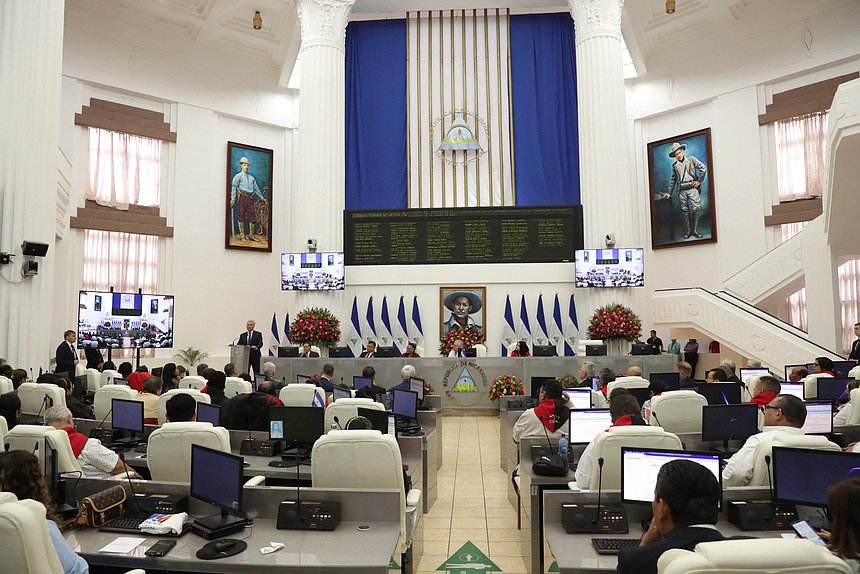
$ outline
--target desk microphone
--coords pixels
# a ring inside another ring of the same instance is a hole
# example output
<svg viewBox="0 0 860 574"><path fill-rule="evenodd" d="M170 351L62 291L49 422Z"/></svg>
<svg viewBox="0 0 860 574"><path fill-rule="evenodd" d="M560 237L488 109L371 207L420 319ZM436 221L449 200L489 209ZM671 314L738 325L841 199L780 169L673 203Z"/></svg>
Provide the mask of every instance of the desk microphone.
<svg viewBox="0 0 860 574"><path fill-rule="evenodd" d="M135 504L142 515L148 515L147 511L141 506L137 498L134 489L132 480L130 476L129 469L128 465L125 462L125 457L123 452L120 452L119 455L120 460L122 461L125 469L125 473L127 480L129 484L132 495L132 499L134 500Z"/></svg>
<svg viewBox="0 0 860 574"><path fill-rule="evenodd" d="M597 462L598 462L599 471L598 482L598 490L597 505L594 517L591 524L596 524L600 517L601 496L602 490L602 472L604 464L604 458L600 457Z"/></svg>
<svg viewBox="0 0 860 574"><path fill-rule="evenodd" d="M89 436L91 438L99 438L101 441L103 434L101 433L102 427L106 420L112 413L112 407L105 415L99 424L96 428L90 431Z"/></svg>
<svg viewBox="0 0 860 574"><path fill-rule="evenodd" d="M541 421L541 425L544 431L548 444L550 451L550 455L554 455L553 449L547 430L546 425L544 425L542 419ZM540 421L540 417L538 417L539 419Z"/></svg>
<svg viewBox="0 0 860 574"><path fill-rule="evenodd" d="M339 421L339 418L335 415L333 418L334 421L337 425L340 430L344 430Z"/></svg>
<svg viewBox="0 0 860 574"><path fill-rule="evenodd" d="M662 425L659 420L654 410L651 411L651 416L653 417L658 424L658 426L662 428Z"/></svg>
<svg viewBox="0 0 860 574"><path fill-rule="evenodd" d="M768 483L770 502L771 516L766 516L763 518L767 521L771 520L774 517L771 515L775 514L775 505L774 494L771 476L771 456L766 454L764 457L767 469Z"/></svg>
<svg viewBox="0 0 860 574"><path fill-rule="evenodd" d="M49 398L47 394L46 393L43 397L42 402L38 411L36 415L36 418L34 422L38 422L39 418L40 417L42 412L46 407L47 402L48 402Z"/></svg>

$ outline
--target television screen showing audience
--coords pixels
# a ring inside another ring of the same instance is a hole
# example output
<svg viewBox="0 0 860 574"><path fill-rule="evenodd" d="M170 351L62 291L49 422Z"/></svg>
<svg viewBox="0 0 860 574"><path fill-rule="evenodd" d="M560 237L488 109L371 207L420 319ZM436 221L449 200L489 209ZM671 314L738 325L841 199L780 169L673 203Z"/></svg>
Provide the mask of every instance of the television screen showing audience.
<svg viewBox="0 0 860 574"><path fill-rule="evenodd" d="M174 299L173 295L85 291L80 291L79 298L78 331L77 346L81 348L118 349L123 348L173 348Z"/></svg>
<svg viewBox="0 0 860 574"><path fill-rule="evenodd" d="M345 286L344 277L344 253L282 253L281 270L281 290L343 290Z"/></svg>

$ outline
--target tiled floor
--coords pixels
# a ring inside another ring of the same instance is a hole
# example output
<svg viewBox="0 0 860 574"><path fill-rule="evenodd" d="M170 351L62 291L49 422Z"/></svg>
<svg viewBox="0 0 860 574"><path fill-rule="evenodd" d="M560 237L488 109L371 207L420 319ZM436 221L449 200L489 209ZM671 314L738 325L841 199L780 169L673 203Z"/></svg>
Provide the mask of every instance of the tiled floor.
<svg viewBox="0 0 860 574"><path fill-rule="evenodd" d="M498 417L480 416L447 416L444 421L443 432L444 464L438 472L438 497L430 512L422 517L423 527L424 553L417 567L417 573L433 572L468 540L488 556L506 574L525 574L526 568L521 556L520 532L516 528L516 513L506 497L510 486L509 478L500 468Z"/></svg>

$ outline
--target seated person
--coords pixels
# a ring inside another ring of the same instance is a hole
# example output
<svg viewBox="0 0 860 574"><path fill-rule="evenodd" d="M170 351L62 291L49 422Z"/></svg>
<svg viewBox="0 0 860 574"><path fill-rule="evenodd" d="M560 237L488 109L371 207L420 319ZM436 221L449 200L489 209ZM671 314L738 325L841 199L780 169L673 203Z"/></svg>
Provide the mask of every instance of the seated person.
<svg viewBox="0 0 860 574"><path fill-rule="evenodd" d="M777 433L788 433L800 435L804 434L802 428L805 422L807 413L804 402L795 396L782 394L776 396L769 404L764 407L764 425L761 433L753 435L747 439L742 448L729 459L723 470L723 478L724 486L746 486L752 477L755 457L756 446L764 439L772 437Z"/></svg>
<svg viewBox="0 0 860 574"><path fill-rule="evenodd" d="M642 537L639 547L622 549L619 554L617 572L624 574L657 574L657 560L667 550L675 548L693 550L698 543L723 540L724 536L715 528L718 518L718 507L721 495L719 483L712 473L702 465L688 460L673 460L663 465L658 473L652 505L653 516L649 528Z"/></svg>
<svg viewBox="0 0 860 574"><path fill-rule="evenodd" d="M268 419L268 406L283 406L283 402L275 395L274 385L267 381L260 384L256 392L239 394L227 400L222 407L220 421L223 427L233 430L251 430L268 432L269 428Z"/></svg>
<svg viewBox="0 0 860 574"><path fill-rule="evenodd" d="M13 429L19 422L22 413L21 409L22 405L20 399L15 392L11 392L0 395L0 416L5 419L9 430Z"/></svg>
<svg viewBox="0 0 860 574"><path fill-rule="evenodd" d="M596 377L596 364L592 361L583 361L580 365L578 376L580 382L579 386L591 388L594 377Z"/></svg>
<svg viewBox="0 0 860 574"><path fill-rule="evenodd" d="M318 376L317 383L318 381L318 386L322 387L327 394L333 393L334 386L332 380L335 371L333 364L327 363L323 365L322 370Z"/></svg>
<svg viewBox="0 0 860 574"><path fill-rule="evenodd" d="M520 341L512 352L510 356L513 357L531 357L528 345L525 341Z"/></svg>
<svg viewBox="0 0 860 574"><path fill-rule="evenodd" d="M307 358L317 358L320 356L318 352L311 350L311 345L308 343L303 343L301 351L298 357Z"/></svg>
<svg viewBox="0 0 860 574"><path fill-rule="evenodd" d="M679 390L695 390L696 384L692 377L692 366L687 361L682 361L676 364L676 369L679 375Z"/></svg>
<svg viewBox="0 0 860 574"><path fill-rule="evenodd" d="M832 359L825 357L818 357L814 359L813 366L813 374L828 374L835 377L836 376L833 370L834 368L834 364Z"/></svg>
<svg viewBox="0 0 860 574"><path fill-rule="evenodd" d="M570 410L564 397L561 383L554 380L545 380L542 385L538 395L539 402L538 406L527 410L522 413L513 427L512 434L514 442L518 443L522 437L543 437L545 431L550 437L559 438L570 417Z"/></svg>
<svg viewBox="0 0 860 574"><path fill-rule="evenodd" d="M855 574L860 571L860 512L860 478L849 478L834 485L827 493L828 505L833 515L833 528L831 532L821 531L822 537L828 541L828 546L833 553L847 562Z"/></svg>
<svg viewBox="0 0 860 574"><path fill-rule="evenodd" d="M73 454L77 459L82 469L83 475L87 477L106 478L119 474L129 473L132 478L141 478L138 474L123 462L116 453L103 446L98 439L88 438L75 430L72 414L65 406L53 406L46 411L44 417L45 425L64 431L68 434Z"/></svg>
<svg viewBox="0 0 860 574"><path fill-rule="evenodd" d="M184 393L173 395L166 403L166 421L169 423L188 422L192 422L196 421L196 414L197 402L191 395Z"/></svg>
<svg viewBox="0 0 860 574"><path fill-rule="evenodd" d="M14 369L11 365L7 364L3 363L5 364L0 365L0 376L5 376L3 377L11 378L10 375L11 373Z"/></svg>
<svg viewBox="0 0 860 574"><path fill-rule="evenodd" d="M615 374L610 368L604 368L600 370L598 377L598 389L606 398L608 382L614 382L616 378Z"/></svg>
<svg viewBox="0 0 860 574"><path fill-rule="evenodd" d="M789 374L789 382L800 382L809 375L808 370L804 367L793 367Z"/></svg>
<svg viewBox="0 0 860 574"><path fill-rule="evenodd" d="M846 426L851 417L852 409L852 405L850 401L840 406L839 409L833 418L833 427L842 426ZM854 380L848 381L846 394L850 399L850 394L853 389L860 388L860 380Z"/></svg>
<svg viewBox="0 0 860 574"><path fill-rule="evenodd" d="M721 362L719 367L726 373L727 377L727 382L733 382L743 384L743 382L737 377L736 372L736 363L731 359L723 359Z"/></svg>
<svg viewBox="0 0 860 574"><path fill-rule="evenodd" d="M202 392L209 395L210 397L211 404L221 406L226 402L227 398L225 394L226 376L223 372L213 370L208 379L208 384L203 388Z"/></svg>
<svg viewBox="0 0 860 574"><path fill-rule="evenodd" d="M121 377L128 380L133 371L133 365L129 362L122 362L117 369L112 362L109 361L104 364L103 370L115 370L120 373Z"/></svg>
<svg viewBox="0 0 860 574"><path fill-rule="evenodd" d="M208 364L204 363L199 363L196 368L197 376L201 376L202 377L204 372L209 368Z"/></svg>
<svg viewBox="0 0 860 574"><path fill-rule="evenodd" d="M366 349L360 354L359 358L371 358L375 357L376 345L376 341L368 341L366 345Z"/></svg>
<svg viewBox="0 0 860 574"><path fill-rule="evenodd" d="M176 370L176 378L180 381L187 376L188 373L186 369L183 365L177 365Z"/></svg>
<svg viewBox="0 0 860 574"><path fill-rule="evenodd" d="M41 468L39 459L28 451L18 450L0 453L0 491L13 493L20 500L31 499L41 503L46 508L47 514L46 520L49 535L53 546L56 552L64 574L87 574L89 571L87 562L73 550L65 540L59 530L52 511L53 505Z"/></svg>
<svg viewBox="0 0 860 574"><path fill-rule="evenodd" d="M234 363L227 363L224 368L224 373L226 377L238 377L239 375L238 369Z"/></svg>
<svg viewBox="0 0 860 574"><path fill-rule="evenodd" d="M629 366L626 372L625 376L631 376L642 377L642 368L636 365L632 365L630 366Z"/></svg>
<svg viewBox="0 0 860 574"><path fill-rule="evenodd" d="M450 358L462 358L466 357L466 351L464 347L464 341L458 339L453 342L452 349L448 352L447 357Z"/></svg>
<svg viewBox="0 0 860 574"><path fill-rule="evenodd" d="M382 402L381 397L387 393L386 389L376 384L375 380L376 372L373 366L365 366L362 371L362 377L370 378L372 382L370 388L373 396L369 397Z"/></svg>
<svg viewBox="0 0 860 574"><path fill-rule="evenodd" d="M171 390L178 389L179 387L179 379L176 373L176 367L175 363L166 363L163 368L161 373L162 385L162 392L165 393Z"/></svg>
<svg viewBox="0 0 860 574"><path fill-rule="evenodd" d="M406 351L400 356L406 358L418 358L421 356L416 352L417 344L413 342L410 342L407 344Z"/></svg>
<svg viewBox="0 0 860 574"><path fill-rule="evenodd" d="M650 383L648 389L651 398L662 395L663 393L667 391L667 387L666 383L660 380L657 380ZM641 409L641 417L650 424L651 412L651 399L648 399L643 405Z"/></svg>
<svg viewBox="0 0 860 574"><path fill-rule="evenodd" d="M57 381L57 385L64 388L66 397L66 406L71 411L74 418L87 419L94 419L94 414L91 407L73 395L74 387L68 379L60 377Z"/></svg>
<svg viewBox="0 0 860 574"><path fill-rule="evenodd" d="M764 375L759 377L750 402L759 406L759 408L763 408L771 402L781 391L781 384L773 377L768 375Z"/></svg>
<svg viewBox="0 0 860 574"><path fill-rule="evenodd" d="M706 377L706 383L723 382L728 382L728 376L722 368L718 367L708 371Z"/></svg>
<svg viewBox="0 0 860 574"><path fill-rule="evenodd" d="M141 365L136 371L130 374L127 378L129 382L129 387L139 392L142 388L142 383L150 374L148 369L145 365Z"/></svg>
<svg viewBox="0 0 860 574"><path fill-rule="evenodd" d="M416 373L415 366L407 364L402 367L400 372L402 381L398 384L391 387L390 391L397 390L410 390L410 379L415 377Z"/></svg>
<svg viewBox="0 0 860 574"><path fill-rule="evenodd" d="M144 424L158 425L157 411L159 397L162 393L162 382L161 378L154 376L150 376L143 380L142 388L137 399L144 403Z"/></svg>
<svg viewBox="0 0 860 574"><path fill-rule="evenodd" d="M614 389L610 401L610 417L613 425L604 432L610 432L615 427L637 425L648 425L640 416L640 405L633 395L629 392L616 394L619 389ZM593 439L586 447L581 456L575 473L577 484L580 489L586 489L590 488L593 469L595 464L592 455L595 439ZM614 464L621 464L618 460Z"/></svg>

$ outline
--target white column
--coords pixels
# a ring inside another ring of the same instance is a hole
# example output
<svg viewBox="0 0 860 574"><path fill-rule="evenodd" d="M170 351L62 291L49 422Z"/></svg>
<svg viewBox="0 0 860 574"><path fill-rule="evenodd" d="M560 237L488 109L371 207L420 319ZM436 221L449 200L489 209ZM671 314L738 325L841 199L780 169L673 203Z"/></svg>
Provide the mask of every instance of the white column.
<svg viewBox="0 0 860 574"><path fill-rule="evenodd" d="M64 0L25 1L0 2L0 251L15 253L14 264L0 266L0 355L16 367L31 368L47 367L54 348L62 339L62 333L51 333L54 290L53 279L56 219L60 97L62 65ZM40 265L39 276L24 279L21 275L22 254L21 245L24 240L46 243L50 246L46 257L37 259Z"/></svg>
<svg viewBox="0 0 860 574"><path fill-rule="evenodd" d="M300 95L298 150L295 185L291 202L293 249L304 250L308 239L317 239L319 251L338 251L342 249L342 214L345 204L345 81L344 77L345 47L345 29L354 0L298 0L298 13L302 37L300 52L302 71Z"/></svg>

